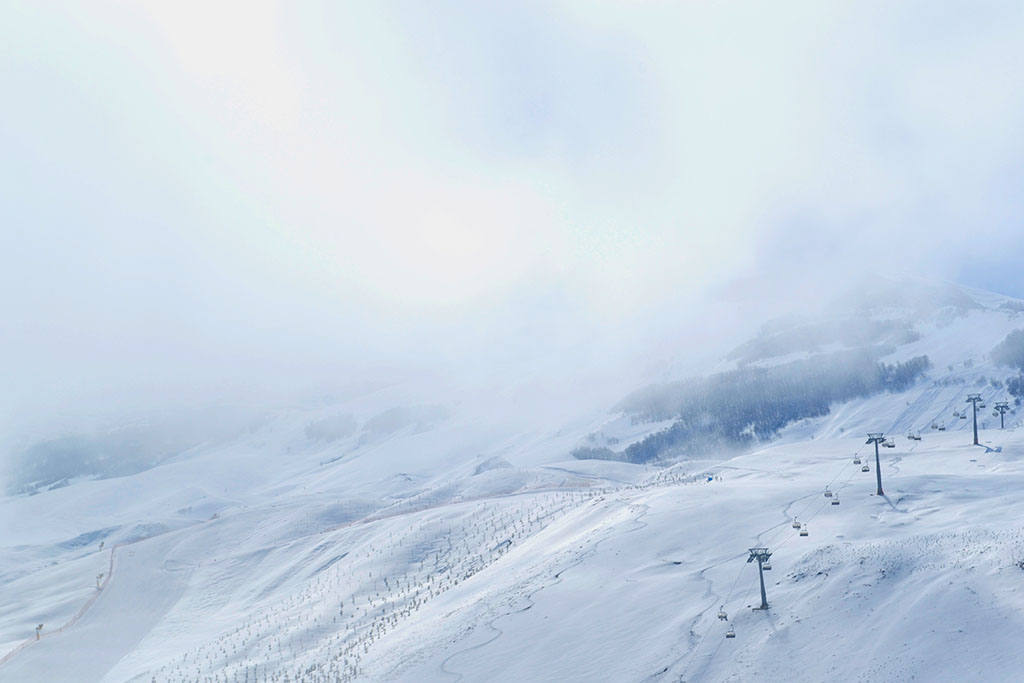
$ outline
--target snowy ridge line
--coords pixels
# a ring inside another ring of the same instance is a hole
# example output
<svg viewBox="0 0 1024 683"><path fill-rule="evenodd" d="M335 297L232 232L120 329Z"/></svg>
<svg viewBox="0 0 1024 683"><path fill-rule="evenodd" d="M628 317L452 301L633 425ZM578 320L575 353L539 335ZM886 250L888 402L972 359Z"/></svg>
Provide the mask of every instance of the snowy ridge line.
<svg viewBox="0 0 1024 683"><path fill-rule="evenodd" d="M465 504L469 504L489 500L504 499L537 494L570 492L574 493L597 492L602 490L592 487L541 487L543 488L528 489L500 494L484 494L433 504L426 503L421 506L395 510L387 512L388 508L351 522L344 523L315 532L319 534L327 533L344 528L381 521L412 514ZM394 506L401 506L401 501Z"/></svg>

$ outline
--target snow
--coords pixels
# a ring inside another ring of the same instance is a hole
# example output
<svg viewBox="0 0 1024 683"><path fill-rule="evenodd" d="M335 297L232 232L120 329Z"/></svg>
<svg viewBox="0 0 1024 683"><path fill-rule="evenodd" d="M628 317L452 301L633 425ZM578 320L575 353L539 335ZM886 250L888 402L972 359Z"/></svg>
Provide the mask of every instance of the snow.
<svg viewBox="0 0 1024 683"><path fill-rule="evenodd" d="M1003 299L978 296L989 308L921 328L923 338L900 349L893 359L927 353L935 364L929 376L908 391L837 404L828 416L792 424L774 442L735 457L717 453L664 468L570 459L568 453L594 432L629 441L652 427L627 424L620 414L544 404L528 415L504 411L502 398L443 402L390 387L313 410L283 412L232 441L201 447L146 472L0 500L5 535L0 572L0 680L284 680L596 680L997 680L1015 680L1024 658L1015 641L1024 624L1024 501L1024 437L1017 414L1008 414L1006 431L986 416L979 447L971 444L970 421L952 419L968 392L980 391L988 401L1004 395L981 379L1011 374L990 365L984 354L1021 320L1013 312L996 310ZM360 425L396 406L444 405L445 410L365 439L361 429L329 441L307 438L306 425L330 415L352 414ZM765 575L770 610L752 611L760 601L756 565L745 560L755 544L769 547L774 568ZM875 496L874 452L864 443L867 430L894 435L898 447L880 450L885 497ZM841 497L837 507L822 495L826 484ZM868 474L851 462L856 452L872 467ZM808 525L807 538L791 527L794 517ZM907 429L923 433L920 443L903 438ZM944 433L928 428L934 419L949 425ZM724 604L729 623L715 617Z"/></svg>

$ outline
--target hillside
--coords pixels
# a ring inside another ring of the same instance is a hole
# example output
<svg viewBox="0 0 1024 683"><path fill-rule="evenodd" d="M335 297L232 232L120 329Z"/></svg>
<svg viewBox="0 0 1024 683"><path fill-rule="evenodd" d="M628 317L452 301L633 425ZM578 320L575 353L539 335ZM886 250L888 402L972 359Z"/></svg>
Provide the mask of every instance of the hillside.
<svg viewBox="0 0 1024 683"><path fill-rule="evenodd" d="M820 319L776 322L723 359L706 377L810 362L871 348L868 362L892 367L926 355L929 364L904 382L826 399L824 407L731 442L720 425L641 463L571 457L582 447L621 452L679 424L678 406L643 415L611 400L604 408L553 400L516 414L507 412L523 395L446 401L409 387L376 388L318 408L278 412L236 434L147 460L141 471L75 474L0 500L5 535L0 572L0 680L493 680L825 680L930 680L1013 679L1024 658L1012 644L1024 615L1024 501L1024 432L1009 382L1020 373L1003 341L1024 323L1019 302L980 291L935 287L867 308L849 303ZM875 496L874 451L866 473L852 459L869 456L865 433L884 430L896 447L880 449L885 497ZM769 611L750 611L759 601L756 564L747 563L748 548L762 544L773 553L766 577ZM974 447L965 397L974 391L989 404L979 415L980 445ZM854 313L876 321L864 335L844 333ZM990 411L995 400L1009 400L1005 431ZM692 387L692 378L678 377L664 385ZM841 498L838 506L822 495L827 486ZM805 538L791 525L795 518L809 527Z"/></svg>

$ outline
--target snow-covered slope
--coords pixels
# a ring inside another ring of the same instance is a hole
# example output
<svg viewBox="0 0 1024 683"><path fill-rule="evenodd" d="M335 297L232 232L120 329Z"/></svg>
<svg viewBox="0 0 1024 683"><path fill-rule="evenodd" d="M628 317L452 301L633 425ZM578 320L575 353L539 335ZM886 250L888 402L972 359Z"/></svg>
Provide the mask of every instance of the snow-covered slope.
<svg viewBox="0 0 1024 683"><path fill-rule="evenodd" d="M986 355L1009 331L1024 326L1024 315L995 294L967 292L977 305L957 310L884 312L912 316L918 338L896 346L891 361L928 354L933 369L907 391L878 394L834 406L828 415L792 423L772 442L736 457L712 451L667 467L570 459L569 452L594 434L627 442L662 427L558 401L514 413L508 408L522 397L436 402L390 387L314 410L284 412L232 440L201 447L132 476L88 481L0 501L5 532L0 571L0 680L396 680L732 680L765 679L925 680L1013 679L1024 657L1013 645L1022 626L1024 519L1024 435L1018 414L1008 414L1006 431L986 410L981 417L981 446L973 446L969 420L954 418L969 391L991 400L1008 397L997 381L1016 372L996 366ZM882 448L883 497L876 496L873 451L867 474L851 458L868 456L867 430L896 435L896 449ZM745 560L755 544L774 552L766 577L769 611L748 610L759 601L756 565ZM792 527L793 517L809 525L807 538ZM826 484L841 497L839 506L823 496ZM905 440L906 431L921 431L922 441ZM716 618L720 605L730 614L728 623Z"/></svg>

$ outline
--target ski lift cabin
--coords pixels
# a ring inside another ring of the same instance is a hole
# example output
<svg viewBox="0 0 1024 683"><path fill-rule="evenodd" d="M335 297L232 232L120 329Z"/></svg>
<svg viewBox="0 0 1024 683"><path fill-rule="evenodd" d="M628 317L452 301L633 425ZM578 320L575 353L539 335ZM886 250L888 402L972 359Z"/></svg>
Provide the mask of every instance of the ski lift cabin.
<svg viewBox="0 0 1024 683"><path fill-rule="evenodd" d="M870 469L869 465L865 464L861 467L861 471L864 472L868 472L871 470Z"/></svg>

